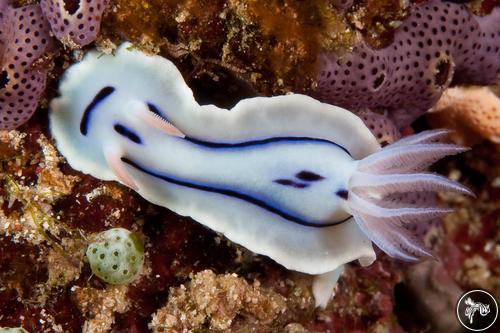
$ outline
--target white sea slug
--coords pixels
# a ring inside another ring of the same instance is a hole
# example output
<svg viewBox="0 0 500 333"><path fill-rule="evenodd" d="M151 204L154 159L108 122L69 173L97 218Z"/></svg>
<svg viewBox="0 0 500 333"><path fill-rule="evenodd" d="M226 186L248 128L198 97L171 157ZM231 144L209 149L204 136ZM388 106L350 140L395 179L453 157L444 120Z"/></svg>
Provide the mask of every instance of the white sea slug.
<svg viewBox="0 0 500 333"><path fill-rule="evenodd" d="M413 260L430 254L411 231L417 223L426 223L449 210L426 205L424 196L412 195L417 192L451 191L469 193L463 186L440 176L419 172L444 156L465 151L462 147L438 142L448 133L442 130L429 131L408 137L382 149L368 129L358 117L344 109L323 103L304 95L293 95L244 99L229 111L210 105L199 106L175 65L162 57L143 54L126 42L112 56L90 51L81 62L70 67L60 85L60 96L51 102L51 130L59 149L73 168L104 180L116 180L132 188L149 201L190 217L257 253L268 256L289 269L318 276L313 289L318 305L325 305L344 264L356 259L366 266L375 260L372 242L388 254L398 259Z"/></svg>

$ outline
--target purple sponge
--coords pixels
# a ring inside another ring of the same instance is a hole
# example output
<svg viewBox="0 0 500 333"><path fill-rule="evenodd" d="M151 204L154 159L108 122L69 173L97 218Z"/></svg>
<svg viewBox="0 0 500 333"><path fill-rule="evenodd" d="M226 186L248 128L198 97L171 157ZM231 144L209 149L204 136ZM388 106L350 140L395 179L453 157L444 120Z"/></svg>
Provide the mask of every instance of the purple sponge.
<svg viewBox="0 0 500 333"><path fill-rule="evenodd" d="M376 138L378 142L381 146L385 146L394 142L401 138L401 133L387 116L383 114L379 114L368 110L363 110L356 113L363 121L366 127L368 127L372 133Z"/></svg>
<svg viewBox="0 0 500 333"><path fill-rule="evenodd" d="M43 63L43 56L49 52L53 44L49 32L49 24L43 15L39 5L30 5L15 9L9 6L5 0L0 0L0 129L7 129L18 127L29 119L37 107L38 101L45 88L47 68Z"/></svg>
<svg viewBox="0 0 500 333"><path fill-rule="evenodd" d="M40 5L44 13L51 25L54 35L64 44L71 48L75 48L87 45L95 40L100 28L100 23L103 13L110 0L82 0L76 1L74 5L70 7L66 5L67 1L61 0L41 0Z"/></svg>
<svg viewBox="0 0 500 333"><path fill-rule="evenodd" d="M454 80L457 83L489 84L498 78L500 71L500 7L496 7L491 14L483 17L475 17L479 28L471 32L469 36L469 52L464 48L457 47L457 51L455 55L460 61L456 61L461 65L456 68Z"/></svg>
<svg viewBox="0 0 500 333"><path fill-rule="evenodd" d="M386 110L394 123L400 128L407 126L436 103L444 90L453 81L459 83L482 84L494 81L500 73L500 8L496 8L487 17L478 17L471 14L465 5L433 0L423 4L412 4L409 16L396 32L393 43L384 49L376 50L372 49L363 42L356 46L351 53L341 57L327 53L321 57L320 69L317 77L318 85L316 96L322 100L355 111L366 108Z"/></svg>
<svg viewBox="0 0 500 333"><path fill-rule="evenodd" d="M352 0L333 0L332 3L334 6L336 8L341 11L344 11L352 6L354 1Z"/></svg>

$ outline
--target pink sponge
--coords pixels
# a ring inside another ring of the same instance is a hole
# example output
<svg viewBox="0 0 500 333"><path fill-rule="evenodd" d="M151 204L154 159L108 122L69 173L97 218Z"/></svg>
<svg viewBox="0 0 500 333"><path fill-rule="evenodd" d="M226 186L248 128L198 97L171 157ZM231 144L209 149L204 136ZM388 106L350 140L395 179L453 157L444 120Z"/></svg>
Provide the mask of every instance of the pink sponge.
<svg viewBox="0 0 500 333"><path fill-rule="evenodd" d="M0 129L13 128L18 127L29 119L37 107L38 101L45 88L47 68L43 63L43 57L52 47L51 37L49 35L49 24L43 15L39 5L30 5L15 9L9 6L5 0L0 0Z"/></svg>
<svg viewBox="0 0 500 333"><path fill-rule="evenodd" d="M81 0L77 1L70 7L65 4L69 1L59 0L41 0L40 5L45 15L48 19L51 25L54 35L67 46L74 48L84 46L94 41L99 31L101 18L110 0Z"/></svg>
<svg viewBox="0 0 500 333"><path fill-rule="evenodd" d="M409 16L396 32L393 43L384 49L374 50L362 42L350 53L344 56L326 54L322 56L318 78L317 97L324 101L355 111L366 108L387 110L392 120L400 128L408 125L435 104L444 90L452 82L483 84L494 81L500 72L500 8L495 8L492 13L485 17L478 17L471 14L465 5L433 0L423 4L412 4Z"/></svg>

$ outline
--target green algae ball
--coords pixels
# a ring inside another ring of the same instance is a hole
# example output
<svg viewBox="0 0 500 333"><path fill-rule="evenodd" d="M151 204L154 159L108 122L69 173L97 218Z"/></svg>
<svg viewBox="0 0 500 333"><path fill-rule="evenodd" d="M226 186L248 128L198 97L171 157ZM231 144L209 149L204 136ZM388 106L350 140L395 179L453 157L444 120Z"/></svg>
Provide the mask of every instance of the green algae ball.
<svg viewBox="0 0 500 333"><path fill-rule="evenodd" d="M12 328L0 327L0 333L29 333L23 328Z"/></svg>
<svg viewBox="0 0 500 333"><path fill-rule="evenodd" d="M97 240L88 246L86 253L92 272L101 279L110 284L125 284L134 280L138 275L144 262L144 248L142 243L134 233L122 228L112 228L98 235Z"/></svg>

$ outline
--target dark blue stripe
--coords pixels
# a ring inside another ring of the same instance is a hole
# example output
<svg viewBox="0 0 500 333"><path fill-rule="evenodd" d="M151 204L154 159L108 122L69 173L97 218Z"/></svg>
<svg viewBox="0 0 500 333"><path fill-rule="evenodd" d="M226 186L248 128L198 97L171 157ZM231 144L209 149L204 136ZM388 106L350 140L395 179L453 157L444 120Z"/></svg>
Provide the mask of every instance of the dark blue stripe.
<svg viewBox="0 0 500 333"><path fill-rule="evenodd" d="M157 106L153 104L148 102L147 105L149 110L159 116L164 117L163 113L161 112L160 111Z"/></svg>
<svg viewBox="0 0 500 333"><path fill-rule="evenodd" d="M298 173L294 176L297 178L304 181L309 182L321 181L321 180L325 179L324 177L313 172L305 170L303 170Z"/></svg>
<svg viewBox="0 0 500 333"><path fill-rule="evenodd" d="M206 147L218 149L232 149L249 147L268 144L285 141L292 142L317 142L330 144L342 149L344 151L350 156L351 156L350 152L342 146L334 142L324 139L313 138L305 137L274 137L260 140L256 140L234 143L221 143L204 141L197 139L189 137L185 137L184 139L194 144Z"/></svg>
<svg viewBox="0 0 500 333"><path fill-rule="evenodd" d="M87 135L90 119L92 112L98 104L99 104L107 97L115 91L115 87L108 86L103 88L96 94L96 95L89 105L88 105L84 111L81 121L80 126L80 131L83 135Z"/></svg>
<svg viewBox="0 0 500 333"><path fill-rule="evenodd" d="M349 192L345 189L341 189L336 192L336 195L345 200L349 199L348 198Z"/></svg>
<svg viewBox="0 0 500 333"><path fill-rule="evenodd" d="M114 126L114 130L121 135L138 144L142 144L142 141L140 137L134 132L128 128L120 124L115 124Z"/></svg>
<svg viewBox="0 0 500 333"><path fill-rule="evenodd" d="M310 227L315 227L319 228L328 227L340 224L347 221L351 216L344 219L326 224L322 224L306 221L298 217L289 214L259 199L253 197L247 194L237 192L233 190L225 189L221 189L204 185L192 183L188 181L180 180L162 174L156 173L123 156L121 160L125 163L151 176L173 184L199 190L214 193L225 195L245 201L277 215L285 219L298 224Z"/></svg>
<svg viewBox="0 0 500 333"><path fill-rule="evenodd" d="M186 136L184 139L195 144L211 148L241 148L277 142L286 141L304 141L319 142L331 144L336 146L340 148L346 152L350 156L351 156L350 152L344 147L334 142L324 139L313 138L307 137L293 137L289 136L285 137L275 137L258 140L247 141L243 142L233 143L226 143L205 141L198 139ZM175 126L159 108L155 105L153 103L147 102L148 109L155 114L159 115L166 121Z"/></svg>
<svg viewBox="0 0 500 333"><path fill-rule="evenodd" d="M299 189L307 188L309 185L310 184L295 182L294 180L286 179L275 179L277 180L273 180L273 182L284 186L290 186Z"/></svg>

